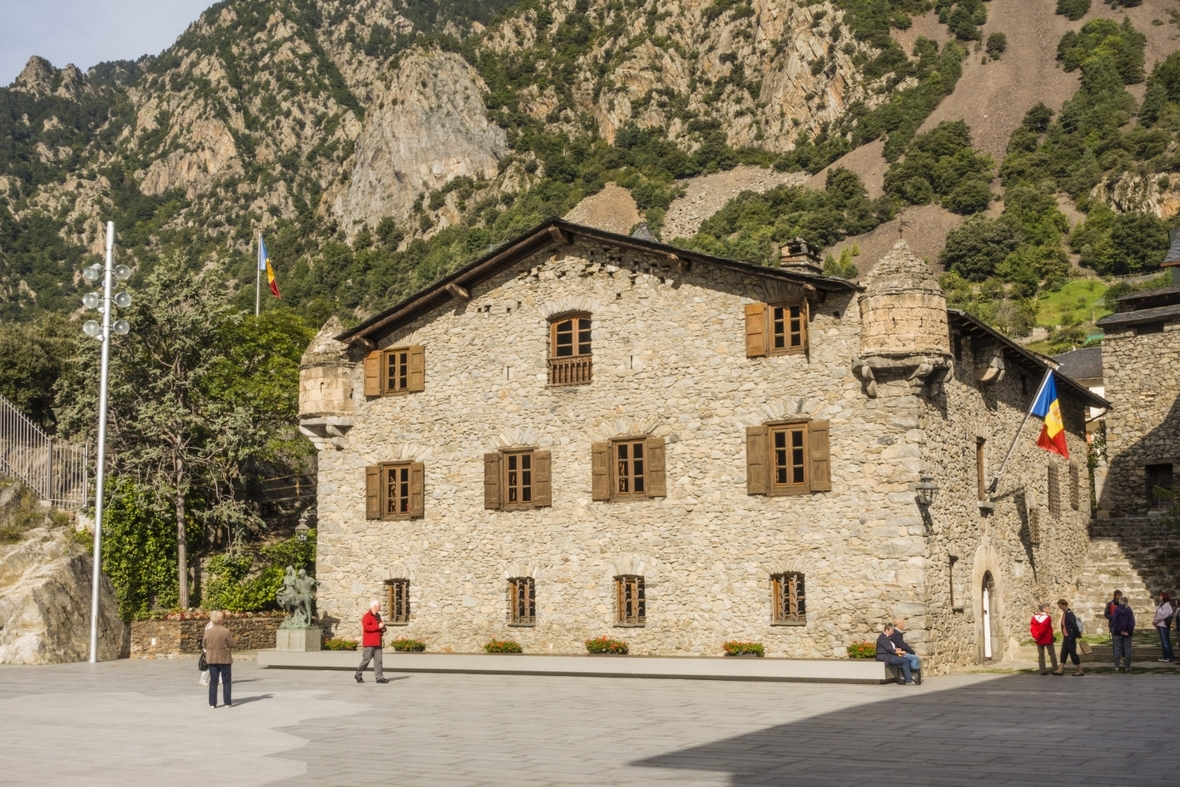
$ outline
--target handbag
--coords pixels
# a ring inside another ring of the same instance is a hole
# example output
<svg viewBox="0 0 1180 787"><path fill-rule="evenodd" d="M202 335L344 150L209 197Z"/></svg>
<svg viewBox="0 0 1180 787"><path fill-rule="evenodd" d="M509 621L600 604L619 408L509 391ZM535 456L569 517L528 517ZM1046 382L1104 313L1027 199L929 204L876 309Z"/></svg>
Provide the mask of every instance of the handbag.
<svg viewBox="0 0 1180 787"><path fill-rule="evenodd" d="M199 658L198 663L198 669L201 671L206 671L208 667L205 651L202 651Z"/></svg>
<svg viewBox="0 0 1180 787"><path fill-rule="evenodd" d="M1089 643L1083 640L1078 640L1078 646L1079 652L1083 655L1091 655L1093 652L1093 650Z"/></svg>

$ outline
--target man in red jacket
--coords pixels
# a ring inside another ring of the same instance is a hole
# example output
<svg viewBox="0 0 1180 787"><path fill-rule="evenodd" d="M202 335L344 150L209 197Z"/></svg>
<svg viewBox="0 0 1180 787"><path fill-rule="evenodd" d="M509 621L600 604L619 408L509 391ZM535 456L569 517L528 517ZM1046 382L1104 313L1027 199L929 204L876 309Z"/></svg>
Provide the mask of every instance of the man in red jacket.
<svg viewBox="0 0 1180 787"><path fill-rule="evenodd" d="M354 676L357 683L364 683L362 673L372 659L376 682L383 684L389 681L383 677L382 662L382 640L387 628L381 620L380 611L380 602L374 598L370 603L369 611L362 617L363 638L362 642L363 652L362 660Z"/></svg>
<svg viewBox="0 0 1180 787"><path fill-rule="evenodd" d="M1030 632L1038 650L1038 658L1040 674L1045 675L1050 674L1046 669L1045 655L1047 650L1050 657L1053 671L1057 669L1057 659L1054 647L1055 638L1049 604L1041 604L1038 612L1030 620Z"/></svg>

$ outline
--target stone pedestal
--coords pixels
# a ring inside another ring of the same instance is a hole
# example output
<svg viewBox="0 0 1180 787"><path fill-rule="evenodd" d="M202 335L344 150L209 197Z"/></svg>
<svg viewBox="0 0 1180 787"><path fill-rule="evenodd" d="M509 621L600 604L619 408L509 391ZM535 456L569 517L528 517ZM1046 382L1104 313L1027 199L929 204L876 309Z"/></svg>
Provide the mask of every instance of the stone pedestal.
<svg viewBox="0 0 1180 787"><path fill-rule="evenodd" d="M318 627L309 627L307 628L279 628L276 633L276 650L280 652L315 652L321 650L322 630Z"/></svg>

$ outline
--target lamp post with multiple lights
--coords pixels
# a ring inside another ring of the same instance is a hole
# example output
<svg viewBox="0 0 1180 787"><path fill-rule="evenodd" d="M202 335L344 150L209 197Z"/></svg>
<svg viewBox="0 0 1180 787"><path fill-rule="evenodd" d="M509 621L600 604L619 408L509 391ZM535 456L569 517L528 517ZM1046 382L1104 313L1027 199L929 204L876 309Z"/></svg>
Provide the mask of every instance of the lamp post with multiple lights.
<svg viewBox="0 0 1180 787"><path fill-rule="evenodd" d="M93 570L89 662L97 663L97 645L100 583L101 577L101 547L105 470L105 457L109 369L111 334L126 335L131 330L127 320L119 319L112 324L113 307L128 308L131 304L131 295L125 291L112 294L117 282L124 282L131 276L131 269L125 265L114 265L113 257L114 237L114 222L106 222L105 264L87 266L82 273L87 282L95 283L103 277L103 291L87 293L83 298L84 307L98 310L102 316L102 323L92 319L84 323L83 330L86 334L102 342L101 359L95 503Z"/></svg>

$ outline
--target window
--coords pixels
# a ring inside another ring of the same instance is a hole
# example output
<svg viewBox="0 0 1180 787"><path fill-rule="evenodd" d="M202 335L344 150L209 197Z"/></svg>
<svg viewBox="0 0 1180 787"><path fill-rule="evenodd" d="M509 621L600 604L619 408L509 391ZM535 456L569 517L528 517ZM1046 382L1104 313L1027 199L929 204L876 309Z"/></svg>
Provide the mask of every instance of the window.
<svg viewBox="0 0 1180 787"><path fill-rule="evenodd" d="M1032 506L1027 510L1029 539L1029 543L1035 546L1041 544L1041 533L1040 510L1037 506Z"/></svg>
<svg viewBox="0 0 1180 787"><path fill-rule="evenodd" d="M609 442L593 443L592 448L592 499L597 500L633 500L666 496L665 445L664 437L646 437L624 438Z"/></svg>
<svg viewBox="0 0 1180 787"><path fill-rule="evenodd" d="M771 575L773 596L772 617L772 624L779 625L799 625L806 624L804 584L803 574L794 572Z"/></svg>
<svg viewBox="0 0 1180 787"><path fill-rule="evenodd" d="M645 626L645 600L644 577L635 575L623 575L615 577L616 603L617 614L616 619L616 625L625 626Z"/></svg>
<svg viewBox="0 0 1180 787"><path fill-rule="evenodd" d="M1059 473L1056 465L1050 464L1047 470L1047 506L1050 514L1055 517L1060 516L1061 510L1061 503L1059 483Z"/></svg>
<svg viewBox="0 0 1180 787"><path fill-rule="evenodd" d="M366 356L364 363L364 392L366 396L380 396L405 394L424 390L424 349L421 345L373 351Z"/></svg>
<svg viewBox="0 0 1180 787"><path fill-rule="evenodd" d="M1169 499L1169 495L1174 483L1174 473L1173 464L1167 464L1145 465L1147 499L1152 506L1158 506Z"/></svg>
<svg viewBox="0 0 1180 787"><path fill-rule="evenodd" d="M748 494L763 494L773 496L798 495L831 490L829 421L797 421L771 424L747 428L747 478Z"/></svg>
<svg viewBox="0 0 1180 787"><path fill-rule="evenodd" d="M978 495L979 501L986 501L988 496L987 493L986 470L986 441L983 437L978 437L976 443L976 464Z"/></svg>
<svg viewBox="0 0 1180 787"><path fill-rule="evenodd" d="M374 466L366 469L366 518L371 519L389 520L419 518L424 515L424 468L422 464L406 462Z"/></svg>
<svg viewBox="0 0 1180 787"><path fill-rule="evenodd" d="M532 449L522 449L484 454L484 476L485 508L492 510L519 510L546 507L552 505L551 478L551 452Z"/></svg>
<svg viewBox="0 0 1180 787"><path fill-rule="evenodd" d="M390 579L385 581L386 591L387 622L391 624L408 624L410 619L410 598L409 593L410 581L406 579Z"/></svg>
<svg viewBox="0 0 1180 787"><path fill-rule="evenodd" d="M549 386L561 386L589 384L592 380L591 338L592 336L590 314L578 314L562 317L551 321L550 328Z"/></svg>
<svg viewBox="0 0 1180 787"><path fill-rule="evenodd" d="M747 357L771 356L806 353L808 348L808 325L809 313L807 300L801 300L772 304L748 304L745 309Z"/></svg>
<svg viewBox="0 0 1180 787"><path fill-rule="evenodd" d="M1080 507L1080 496L1081 492L1080 475L1080 469L1077 461L1071 461L1069 466L1070 476L1070 505L1073 510L1077 511Z"/></svg>
<svg viewBox="0 0 1180 787"><path fill-rule="evenodd" d="M532 577L509 578L509 625L518 626L535 626L536 609L535 592L535 581Z"/></svg>

